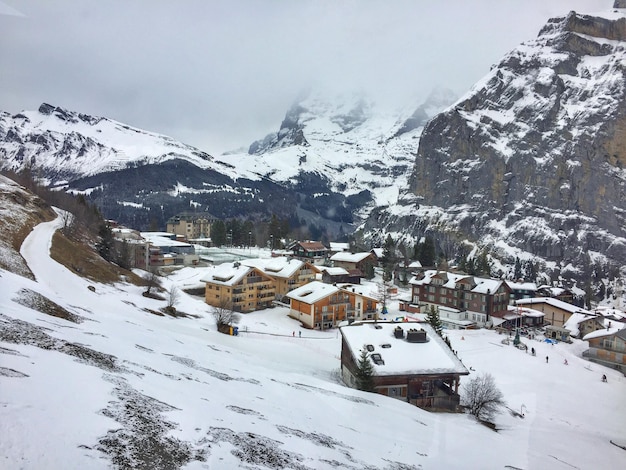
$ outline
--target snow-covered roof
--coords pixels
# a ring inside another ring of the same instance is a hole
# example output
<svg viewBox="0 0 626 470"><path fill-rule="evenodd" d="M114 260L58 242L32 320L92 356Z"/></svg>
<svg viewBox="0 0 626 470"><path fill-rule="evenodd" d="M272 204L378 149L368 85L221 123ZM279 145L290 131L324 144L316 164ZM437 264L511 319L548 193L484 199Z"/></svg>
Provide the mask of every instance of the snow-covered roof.
<svg viewBox="0 0 626 470"><path fill-rule="evenodd" d="M304 264L304 262L296 259L284 257L276 257L274 258L262 258L241 260L241 263L247 266L254 267L273 277L286 278L292 277Z"/></svg>
<svg viewBox="0 0 626 470"><path fill-rule="evenodd" d="M173 234L169 234L160 232L141 232L141 236L145 239L149 241L152 245L162 247L168 246L170 247L174 246L181 247L191 247L192 245L188 243L178 241L174 239L170 238Z"/></svg>
<svg viewBox="0 0 626 470"><path fill-rule="evenodd" d="M348 262L353 263L357 263L362 261L372 254L369 252L350 253L348 252L339 252L330 257L330 261Z"/></svg>
<svg viewBox="0 0 626 470"><path fill-rule="evenodd" d="M384 253L384 249L382 248L373 248L370 252L374 254L376 257L381 258L383 257Z"/></svg>
<svg viewBox="0 0 626 470"><path fill-rule="evenodd" d="M579 307L557 299L549 297L535 297L537 298L520 299L515 301L516 305L529 305L540 304L544 303L568 312L575 313L577 312L591 314L591 312Z"/></svg>
<svg viewBox="0 0 626 470"><path fill-rule="evenodd" d="M349 243L331 242L330 243L330 250L334 252L350 251L350 247Z"/></svg>
<svg viewBox="0 0 626 470"><path fill-rule="evenodd" d="M373 364L375 375L426 374L443 374L450 373L468 375L468 371L462 363L428 323L412 322L382 322L360 322L339 328L354 358L358 360L362 348L366 345L372 345L375 349L371 352L381 354L384 364ZM429 341L422 343L411 343L406 340L408 329L425 330ZM393 331L398 327L403 330L403 338L396 338Z"/></svg>
<svg viewBox="0 0 626 470"><path fill-rule="evenodd" d="M523 307L509 305L508 308L509 311L514 311L518 313L520 315L526 317L532 317L537 318L546 316L545 315L545 313L537 310L535 309Z"/></svg>
<svg viewBox="0 0 626 470"><path fill-rule="evenodd" d="M348 275L349 273L345 268L339 267L325 267L324 271L328 273L329 275L333 276Z"/></svg>
<svg viewBox="0 0 626 470"><path fill-rule="evenodd" d="M236 263L223 263L219 265L209 268L206 274L202 277L201 282L208 282L227 286L231 286L236 284L254 268Z"/></svg>
<svg viewBox="0 0 626 470"><path fill-rule="evenodd" d="M537 290L537 287L535 283L529 282L516 282L508 280L505 281L512 290L535 291Z"/></svg>
<svg viewBox="0 0 626 470"><path fill-rule="evenodd" d="M614 334L619 334L619 336L626 340L626 328L624 328L625 325L619 322L615 322L617 323L609 328L599 330L589 333L583 337L584 341L599 337L610 336Z"/></svg>
<svg viewBox="0 0 626 470"><path fill-rule="evenodd" d="M451 289L455 289L458 283L465 280L473 279L473 281L476 285L471 290L471 292L484 294L493 293L497 291L503 283L505 281L486 278L482 278L465 274L461 274L446 272L435 270L426 270L421 278L413 277L409 282L410 284L417 285L426 285L431 284L433 278L437 276L444 277L443 287Z"/></svg>
<svg viewBox="0 0 626 470"><path fill-rule="evenodd" d="M340 290L339 287L329 284L323 283L319 281L313 281L305 285L295 289L286 294L286 296L294 300L309 304L312 304L328 296L336 293Z"/></svg>

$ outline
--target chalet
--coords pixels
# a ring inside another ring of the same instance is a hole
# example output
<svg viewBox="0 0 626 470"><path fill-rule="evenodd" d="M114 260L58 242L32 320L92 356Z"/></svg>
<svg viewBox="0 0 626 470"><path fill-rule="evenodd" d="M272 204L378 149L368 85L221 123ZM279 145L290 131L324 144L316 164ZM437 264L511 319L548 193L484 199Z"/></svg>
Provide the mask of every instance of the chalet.
<svg viewBox="0 0 626 470"><path fill-rule="evenodd" d="M205 283L205 302L212 306L230 308L235 311L244 313L271 307L275 297L275 280L260 269L236 263L224 263L209 270L201 281Z"/></svg>
<svg viewBox="0 0 626 470"><path fill-rule="evenodd" d="M527 307L544 313L544 323L558 327L563 327L565 324L574 313L590 314L591 312L588 311L566 302L550 297L537 297L533 298L516 300L515 304L518 306Z"/></svg>
<svg viewBox="0 0 626 470"><path fill-rule="evenodd" d="M569 289L561 287L555 287L547 285L542 285L537 288L537 294L533 297L550 297L570 304L574 304L574 300L575 296L573 292Z"/></svg>
<svg viewBox="0 0 626 470"><path fill-rule="evenodd" d="M336 242L330 242L329 256L331 256L337 253L344 252L350 252L350 244L348 243Z"/></svg>
<svg viewBox="0 0 626 470"><path fill-rule="evenodd" d="M428 308L432 306L439 307L448 307L452 311L464 312L463 319L473 322L479 327L490 326L493 322L493 317L500 318L507 314L510 289L504 281L477 277L468 275L435 270L428 270L412 278L409 282L412 287L412 303Z"/></svg>
<svg viewBox="0 0 626 470"><path fill-rule="evenodd" d="M376 314L377 300L365 294L354 286L340 287L336 285L326 284L316 280L288 293L286 297L290 299L290 316L300 321L305 327L317 329L325 329L335 327L341 322L355 319L374 318Z"/></svg>
<svg viewBox="0 0 626 470"><path fill-rule="evenodd" d="M373 379L375 392L404 401L428 410L442 410L457 411L460 402L459 389L460 377L470 373L453 352L428 324L413 322L358 322L340 329L342 337L341 364L342 379L346 385L356 388L358 364L363 348L367 349L374 370Z"/></svg>
<svg viewBox="0 0 626 470"><path fill-rule="evenodd" d="M360 277L364 277L367 272L372 271L374 266L377 262L376 258L369 252L354 253L344 252L333 254L330 258L333 267L340 267L352 272L359 273Z"/></svg>
<svg viewBox="0 0 626 470"><path fill-rule="evenodd" d="M211 227L218 219L207 212L196 213L190 212L185 212L176 215L167 220L166 225L166 231L183 237L186 239L200 239L210 237Z"/></svg>
<svg viewBox="0 0 626 470"><path fill-rule="evenodd" d="M517 300L536 297L537 287L535 283L529 282L516 282L505 280L510 289L510 301L509 303L513 304Z"/></svg>
<svg viewBox="0 0 626 470"><path fill-rule="evenodd" d="M340 267L322 267L322 282L329 284L346 283L356 284L360 284L361 277L360 275L360 271L356 270L348 271L347 269Z"/></svg>
<svg viewBox="0 0 626 470"><path fill-rule="evenodd" d="M328 255L328 250L321 242L313 241L293 241L288 247L292 254L292 256L303 261L307 261L315 265L322 265L326 262Z"/></svg>
<svg viewBox="0 0 626 470"><path fill-rule="evenodd" d="M564 327L568 329L574 337L582 338L588 334L596 331L609 329L615 326L619 327L619 323L624 321L624 314L620 311L612 309L600 308L591 312L585 313L575 313L565 322Z"/></svg>
<svg viewBox="0 0 626 470"><path fill-rule="evenodd" d="M595 331L584 336L583 340L589 342L589 349L583 352L583 356L591 361L616 369L626 374L626 330L620 322L607 329Z"/></svg>
<svg viewBox="0 0 626 470"><path fill-rule="evenodd" d="M241 263L247 266L254 267L262 271L275 280L275 299L281 302L286 294L291 291L310 282L314 281L319 270L317 267L308 262L304 262L296 259L290 259L286 257L276 257L267 259L250 259L241 261Z"/></svg>

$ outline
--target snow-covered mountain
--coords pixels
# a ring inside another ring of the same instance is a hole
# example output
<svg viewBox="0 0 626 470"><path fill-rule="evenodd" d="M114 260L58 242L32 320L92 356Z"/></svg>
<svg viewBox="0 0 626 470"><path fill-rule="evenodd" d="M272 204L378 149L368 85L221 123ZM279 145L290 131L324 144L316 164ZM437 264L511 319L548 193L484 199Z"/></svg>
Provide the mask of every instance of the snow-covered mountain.
<svg viewBox="0 0 626 470"><path fill-rule="evenodd" d="M487 330L449 332L451 343L472 374L491 373L508 404L495 419L497 433L464 414L430 413L397 399L347 388L339 379L341 340L335 331L302 331L302 338L291 335L301 326L280 307L243 315L238 336L221 335L203 299L180 292L177 318L161 313L167 302L143 296L144 288L124 282L102 283L77 276L49 257L53 234L63 223L62 217L36 226L18 249L34 280L0 268L0 467L35 469L81 468L158 469L311 469L391 470L479 468L620 468L626 431L623 375L581 358L584 343L550 345L536 340L537 357L501 343L502 336ZM1 176L2 216L29 217L30 208L23 210L24 190ZM196 287L204 275L202 269L186 268L163 279L165 289ZM395 316L397 302L388 305ZM602 374L609 376L607 384L600 380ZM31 197L30 207L39 202Z"/></svg>
<svg viewBox="0 0 626 470"><path fill-rule="evenodd" d="M286 114L279 130L251 144L247 155L227 155L228 162L239 168L245 168L247 160L254 159L256 172L277 181L295 184L305 175L323 181L329 190L371 201L364 208L363 215L373 206L384 205L395 203L413 165L420 134L428 119L451 104L457 98L448 90L435 90L419 106L409 103L403 108L390 110L370 100L361 93L341 94L331 97L314 92L310 92L297 101Z"/></svg>
<svg viewBox="0 0 626 470"><path fill-rule="evenodd" d="M594 269L589 265L599 262L601 278L613 267L626 264L626 67L626 20L623 10L616 10L603 17L572 14L550 20L535 39L524 43L509 53L460 100L430 121L423 131L408 188L398 204L374 215L365 228L371 234L390 231L415 240L429 232L440 242L440 249L452 258L461 242L467 240L512 263L516 256L541 260L568 277L589 277Z"/></svg>
<svg viewBox="0 0 626 470"><path fill-rule="evenodd" d="M422 104L398 111L381 113L377 106L361 95L347 95L331 98L310 94L298 100L287 113L279 131L251 145L249 152L226 154L216 157L162 135L151 133L101 117L95 117L44 104L35 112L22 112L16 115L0 114L0 168L16 170L28 167L50 185L89 195L101 208L105 216L145 229L152 219L163 225L165 219L183 210L206 210L219 217L255 216L274 213L284 217L296 216L308 222L339 227L345 233L365 218L373 206L395 202L398 196L398 189L406 185L420 133L427 119L454 100L448 92L437 91Z"/></svg>
<svg viewBox="0 0 626 470"><path fill-rule="evenodd" d="M73 180L106 172L122 170L129 167L156 164L175 159L187 161L203 169L216 168L221 172L230 176L235 176L232 169L217 162L209 155L166 136L139 129L106 118L87 115L43 103L37 111L24 111L12 116L5 112L0 112L0 155L6 168L17 170L27 164L43 173L53 186L67 179Z"/></svg>

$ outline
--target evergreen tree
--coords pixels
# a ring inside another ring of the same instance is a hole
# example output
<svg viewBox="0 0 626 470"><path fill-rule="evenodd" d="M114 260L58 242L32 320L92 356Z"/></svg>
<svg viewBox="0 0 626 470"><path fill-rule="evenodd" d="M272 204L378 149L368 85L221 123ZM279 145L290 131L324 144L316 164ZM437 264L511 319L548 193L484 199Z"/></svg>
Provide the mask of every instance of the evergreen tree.
<svg viewBox="0 0 626 470"><path fill-rule="evenodd" d="M221 220L217 220L211 227L211 238L214 246L221 246L225 245L227 240L226 233L226 228L225 223Z"/></svg>
<svg viewBox="0 0 626 470"><path fill-rule="evenodd" d="M424 241L419 250L420 254L419 260L423 267L430 267L435 266L435 246L434 241L430 236L425 237Z"/></svg>
<svg viewBox="0 0 626 470"><path fill-rule="evenodd" d="M515 261L514 272L514 279L515 281L519 280L523 278L522 267L519 257L516 257Z"/></svg>
<svg viewBox="0 0 626 470"><path fill-rule="evenodd" d="M391 281L393 277L393 271L396 265L395 244L393 239L389 233L383 247L382 265L383 267L383 281Z"/></svg>
<svg viewBox="0 0 626 470"><path fill-rule="evenodd" d="M426 318L427 322L432 326L439 336L442 336L442 332L443 328L439 315L438 308L433 305L432 304Z"/></svg>
<svg viewBox="0 0 626 470"><path fill-rule="evenodd" d="M108 261L112 261L113 256L114 252L114 238L109 223L102 223L99 228L98 233L99 239L96 245L97 250L100 255L103 258Z"/></svg>
<svg viewBox="0 0 626 470"><path fill-rule="evenodd" d="M476 260L476 274L480 276L484 276L489 277L491 273L491 262L488 257L487 253L483 249L479 254Z"/></svg>
<svg viewBox="0 0 626 470"><path fill-rule="evenodd" d="M375 276L375 271L374 264L370 261L366 261L364 267L364 277L369 280L373 279Z"/></svg>
<svg viewBox="0 0 626 470"><path fill-rule="evenodd" d="M369 357L369 354L365 345L364 345L361 351L361 354L357 364L358 368L356 372L357 388L360 390L367 391L369 392L374 391L374 380L373 382L374 369Z"/></svg>

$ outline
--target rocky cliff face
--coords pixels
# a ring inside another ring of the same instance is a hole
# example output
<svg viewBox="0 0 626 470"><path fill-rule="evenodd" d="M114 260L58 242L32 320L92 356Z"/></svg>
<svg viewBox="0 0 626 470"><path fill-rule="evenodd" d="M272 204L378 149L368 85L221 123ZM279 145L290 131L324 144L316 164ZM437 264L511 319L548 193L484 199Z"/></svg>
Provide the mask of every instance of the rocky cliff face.
<svg viewBox="0 0 626 470"><path fill-rule="evenodd" d="M512 254L523 253L562 265L580 265L583 255L591 253L617 263L626 263L626 19L618 12L613 19L579 15L572 11L568 16L550 20L535 39L521 45L510 53L462 99L429 122L422 133L408 191L398 206L375 216L390 229L419 237L429 231L459 241L467 239L487 247L495 254L510 261Z"/></svg>

